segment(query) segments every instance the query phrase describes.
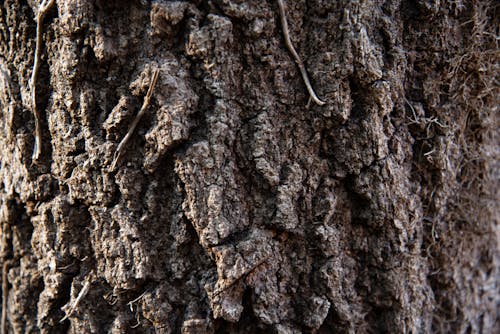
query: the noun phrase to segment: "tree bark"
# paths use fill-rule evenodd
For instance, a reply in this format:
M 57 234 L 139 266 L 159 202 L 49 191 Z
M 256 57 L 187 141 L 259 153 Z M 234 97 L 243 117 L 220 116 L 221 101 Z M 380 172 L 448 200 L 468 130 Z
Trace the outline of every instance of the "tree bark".
M 2 286 L 2 333 L 455 333 L 499 333 L 499 245 L 498 28 L 498 6 L 489 1 L 390 0 L 376 1 L 284 0 L 290 39 L 323 106 L 311 102 L 299 68 L 285 38 L 277 0 L 250 0 L 164 1 L 56 0 L 37 25 L 40 0 L 4 0 L 0 6 L 0 199 Z M 148 88 L 152 93 L 150 102 L 121 155 L 116 150 L 144 102 Z M 40 116 L 41 150 L 38 160 L 34 155 L 37 110 Z M 41 56 L 36 81 L 30 82 L 36 53 Z M 36 52 L 37 29 L 41 29 L 42 42 Z M 158 83 L 152 86 L 152 72 L 158 71 Z

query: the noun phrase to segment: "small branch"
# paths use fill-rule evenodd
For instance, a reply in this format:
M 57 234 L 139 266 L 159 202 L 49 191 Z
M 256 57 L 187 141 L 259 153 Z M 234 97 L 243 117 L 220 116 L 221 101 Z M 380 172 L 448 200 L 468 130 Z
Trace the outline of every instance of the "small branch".
M 65 310 L 66 315 L 60 320 L 60 323 L 64 322 L 65 320 L 71 316 L 77 307 L 82 298 L 85 297 L 89 290 L 90 286 L 90 277 L 88 277 L 82 289 L 73 303 L 69 308 L 67 312 Z
M 140 120 L 149 106 L 150 101 L 153 91 L 158 79 L 159 73 L 159 69 L 154 69 L 151 80 L 150 85 L 146 94 L 142 107 L 130 126 L 127 133 L 118 146 L 116 150 L 111 168 L 111 170 L 115 170 L 116 165 L 120 158 L 123 153 L 125 147 L 134 132 L 134 131 Z
M 43 35 L 42 26 L 44 17 L 47 12 L 51 7 L 54 4 L 55 0 L 43 0 L 40 4 L 36 19 L 37 24 L 36 31 L 36 43 L 33 68 L 30 82 L 31 88 L 32 102 L 32 106 L 34 114 L 35 122 L 35 144 L 34 151 L 32 157 L 33 160 L 38 160 L 41 154 L 42 139 L 40 119 L 40 114 L 36 104 L 36 85 L 40 64 L 40 60 L 42 48 L 43 38 L 42 33 Z
M 288 25 L 286 17 L 285 5 L 283 0 L 277 0 L 279 6 L 279 10 L 281 19 L 281 23 L 285 40 L 286 45 L 293 57 L 298 66 L 305 84 L 310 96 L 315 103 L 321 106 L 325 104 L 326 102 L 319 99 L 314 90 L 310 82 L 304 63 L 295 49 L 290 38 Z

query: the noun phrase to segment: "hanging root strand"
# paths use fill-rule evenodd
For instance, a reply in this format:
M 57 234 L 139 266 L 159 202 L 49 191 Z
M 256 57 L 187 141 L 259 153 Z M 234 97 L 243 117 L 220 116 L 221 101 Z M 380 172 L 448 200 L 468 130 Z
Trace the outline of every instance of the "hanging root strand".
M 304 63 L 295 49 L 290 38 L 288 25 L 286 15 L 285 5 L 283 0 L 277 0 L 279 6 L 279 10 L 284 37 L 286 45 L 293 57 L 298 66 L 307 89 L 310 96 L 313 101 L 318 105 L 323 105 L 327 102 L 321 100 L 316 94 L 310 82 Z
M 131 124 L 126 134 L 119 144 L 116 150 L 111 168 L 111 170 L 115 170 L 116 165 L 123 153 L 126 145 L 132 136 L 136 127 L 150 104 L 150 100 L 159 76 L 159 69 L 155 69 L 153 72 L 148 90 L 144 99 L 143 105 L 135 118 Z
M 43 19 L 47 12 L 52 6 L 56 0 L 43 0 L 40 5 L 36 17 L 36 42 L 32 74 L 30 82 L 31 88 L 31 93 L 32 105 L 35 121 L 35 142 L 34 151 L 32 157 L 34 161 L 38 160 L 41 154 L 42 144 L 42 139 L 40 119 L 40 112 L 37 108 L 36 101 L 36 86 L 39 70 L 43 39 L 43 33 L 42 29 Z

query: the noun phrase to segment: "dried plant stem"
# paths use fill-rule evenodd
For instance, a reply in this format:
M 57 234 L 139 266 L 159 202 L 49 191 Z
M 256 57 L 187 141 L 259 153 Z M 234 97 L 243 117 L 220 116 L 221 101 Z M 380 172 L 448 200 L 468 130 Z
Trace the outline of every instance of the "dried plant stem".
M 295 49 L 290 38 L 288 25 L 286 17 L 286 13 L 285 6 L 283 0 L 277 0 L 279 6 L 279 10 L 281 19 L 281 23 L 285 40 L 286 45 L 293 57 L 298 66 L 305 84 L 310 96 L 315 103 L 319 105 L 324 105 L 326 102 L 319 99 L 314 90 L 311 84 L 304 64 L 302 60 Z
M 73 314 L 81 300 L 85 297 L 89 290 L 90 286 L 90 277 L 88 277 L 83 287 L 75 300 L 69 308 L 65 315 L 60 321 L 61 324 L 63 322 Z
M 133 121 L 128 130 L 126 134 L 118 146 L 116 150 L 111 168 L 111 170 L 114 170 L 119 159 L 123 153 L 125 147 L 134 132 L 134 131 L 140 120 L 149 106 L 150 101 L 153 91 L 158 79 L 159 73 L 159 69 L 155 69 L 152 75 L 151 81 L 142 106 L 139 112 Z
M 138 297 L 128 302 L 127 304 L 130 308 L 130 309 L 133 313 L 133 304 L 137 302 L 145 296 L 149 291 L 147 290 L 145 291 Z
M 36 43 L 33 68 L 30 82 L 31 88 L 32 102 L 32 106 L 34 114 L 35 122 L 35 144 L 34 151 L 32 157 L 33 160 L 38 160 L 41 154 L 42 139 L 40 119 L 40 114 L 36 104 L 36 85 L 40 64 L 40 59 L 42 50 L 43 36 L 42 25 L 44 16 L 51 7 L 54 4 L 55 0 L 43 0 L 39 7 L 36 19 L 37 24 L 36 31 Z

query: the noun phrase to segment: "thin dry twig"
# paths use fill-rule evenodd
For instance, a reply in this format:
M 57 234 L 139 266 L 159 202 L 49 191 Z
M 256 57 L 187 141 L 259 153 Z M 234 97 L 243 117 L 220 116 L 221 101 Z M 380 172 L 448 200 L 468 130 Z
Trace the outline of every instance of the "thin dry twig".
M 310 96 L 315 103 L 321 106 L 325 104 L 326 102 L 319 99 L 314 90 L 310 82 L 304 63 L 295 49 L 290 38 L 288 25 L 286 17 L 286 13 L 285 6 L 283 0 L 277 0 L 279 6 L 279 10 L 281 19 L 281 23 L 285 40 L 286 45 L 293 57 L 298 66 L 305 84 Z
M 60 323 L 64 322 L 67 319 L 73 314 L 82 298 L 85 297 L 88 292 L 90 288 L 91 279 L 89 275 L 83 287 L 75 300 L 71 305 L 66 313 L 66 314 L 60 321 Z
M 119 159 L 123 153 L 124 149 L 126 145 L 130 139 L 135 129 L 148 107 L 150 102 L 151 97 L 159 76 L 159 69 L 154 69 L 151 80 L 150 85 L 147 92 L 142 106 L 139 112 L 133 121 L 128 130 L 128 131 L 118 146 L 116 150 L 111 168 L 111 170 L 114 170 Z
M 41 154 L 42 138 L 40 120 L 40 114 L 36 104 L 36 85 L 40 64 L 40 60 L 42 48 L 43 38 L 42 33 L 43 35 L 42 26 L 44 17 L 47 12 L 51 7 L 54 4 L 55 0 L 43 0 L 40 4 L 36 19 L 37 23 L 36 34 L 36 43 L 33 68 L 30 82 L 31 86 L 32 106 L 34 114 L 35 122 L 35 144 L 34 151 L 32 157 L 33 160 L 38 160 Z
M 145 296 L 149 291 L 147 290 L 145 291 L 141 294 L 141 295 L 134 299 L 128 302 L 127 304 L 130 308 L 130 309 L 133 313 L 133 304 L 137 303 L 137 302 Z
M 127 304 L 130 308 L 130 312 L 134 312 L 134 304 L 141 300 L 141 299 L 150 291 L 146 290 L 141 295 L 127 303 Z M 138 306 L 135 313 L 136 323 L 137 324 L 129 326 L 132 328 L 136 328 L 140 326 L 141 324 L 139 312 L 139 309 Z

